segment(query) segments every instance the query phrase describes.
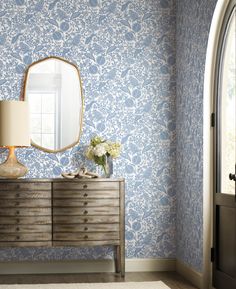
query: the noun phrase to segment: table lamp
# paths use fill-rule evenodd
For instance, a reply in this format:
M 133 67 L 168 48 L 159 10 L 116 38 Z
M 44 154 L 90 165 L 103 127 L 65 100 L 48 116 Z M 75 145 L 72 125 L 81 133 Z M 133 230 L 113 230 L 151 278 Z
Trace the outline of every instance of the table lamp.
M 29 121 L 29 114 L 28 103 L 25 101 L 0 101 L 0 147 L 4 147 L 8 148 L 9 152 L 8 158 L 4 163 L 0 164 L 0 178 L 16 179 L 23 176 L 27 173 L 28 169 L 22 164 L 17 160 L 15 153 L 15 147 L 23 147 L 30 146 Z

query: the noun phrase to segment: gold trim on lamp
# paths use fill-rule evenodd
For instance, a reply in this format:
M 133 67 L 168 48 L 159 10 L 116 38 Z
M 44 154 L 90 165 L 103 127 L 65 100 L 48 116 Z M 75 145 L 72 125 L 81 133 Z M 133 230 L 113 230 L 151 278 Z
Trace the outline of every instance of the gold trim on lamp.
M 15 152 L 15 147 L 23 147 L 30 146 L 29 122 L 29 118 L 28 103 L 24 101 L 0 101 L 0 147 L 5 147 L 9 149 L 9 153 L 8 157 L 6 161 L 0 165 L 0 178 L 4 178 L 15 179 L 23 176 L 29 171 L 26 167 L 18 161 Z

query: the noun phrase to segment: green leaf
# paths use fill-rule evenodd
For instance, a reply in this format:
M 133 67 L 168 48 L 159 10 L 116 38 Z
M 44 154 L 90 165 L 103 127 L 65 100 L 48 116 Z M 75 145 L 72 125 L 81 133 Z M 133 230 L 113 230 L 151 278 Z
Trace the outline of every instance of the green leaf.
M 103 166 L 105 165 L 106 160 L 106 156 L 104 155 L 100 157 L 98 156 L 94 156 L 94 160 L 96 164 Z

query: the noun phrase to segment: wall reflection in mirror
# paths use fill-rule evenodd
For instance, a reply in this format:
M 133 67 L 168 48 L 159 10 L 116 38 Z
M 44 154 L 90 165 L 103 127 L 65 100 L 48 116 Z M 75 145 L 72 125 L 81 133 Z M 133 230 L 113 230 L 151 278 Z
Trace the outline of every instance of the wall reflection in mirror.
M 32 145 L 33 145 L 46 151 L 53 152 L 62 151 L 76 144 L 79 140 L 82 123 L 83 104 L 82 87 L 79 71 L 76 66 L 62 59 L 54 57 L 50 57 L 34 63 L 30 66 L 27 72 L 24 90 L 24 99 L 29 102 L 30 110 L 31 135 Z

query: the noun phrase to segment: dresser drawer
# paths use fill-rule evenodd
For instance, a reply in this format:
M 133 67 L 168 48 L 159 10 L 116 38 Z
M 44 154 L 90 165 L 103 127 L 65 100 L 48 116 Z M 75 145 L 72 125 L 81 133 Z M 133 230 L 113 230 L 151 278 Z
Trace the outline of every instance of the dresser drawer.
M 102 233 L 53 233 L 53 241 L 83 241 L 87 240 L 89 241 L 93 241 L 98 240 L 96 241 L 103 240 L 118 240 L 119 238 L 119 232 L 104 232 Z
M 54 224 L 60 223 L 61 224 L 78 224 L 95 223 L 93 224 L 105 223 L 110 224 L 119 223 L 119 215 L 115 215 L 103 216 L 101 215 L 89 216 L 62 216 L 54 215 L 53 220 Z
M 51 233 L 52 229 L 52 226 L 50 225 L 0 225 L 0 233 L 15 233 L 13 232 L 20 233 Z
M 4 233 L 0 233 L 0 242 L 3 241 L 10 241 L 8 242 L 15 241 L 32 241 L 30 242 L 37 241 L 46 241 L 51 240 L 51 233 L 7 233 L 9 234 Z
M 52 241 L 50 240 L 46 240 L 48 241 L 13 241 L 9 242 L 5 241 L 0 241 L 0 247 L 5 248 L 12 248 L 21 247 L 19 248 L 28 247 L 26 248 L 31 247 L 52 247 Z
M 115 198 L 119 198 L 119 191 L 112 190 L 106 191 L 93 191 L 85 190 L 87 191 L 68 190 L 54 190 L 53 193 L 53 197 L 55 198 L 59 198 L 63 199 L 68 198 L 73 198 L 88 199 L 93 198 L 91 199 L 96 199 L 100 198 L 102 199 L 106 198 L 110 199 Z
M 44 216 L 51 215 L 51 207 L 49 208 L 12 208 L 0 208 L 0 216 Z
M 1 203 L 1 199 L 9 199 L 9 202 L 12 202 L 12 199 L 50 199 L 51 197 L 51 191 L 44 190 L 46 191 L 0 191 L 0 201 Z
M 55 233 L 60 232 L 76 233 L 77 232 L 115 232 L 119 231 L 119 224 L 88 224 L 80 225 L 82 224 L 70 225 L 54 224 L 53 228 L 53 232 Z M 0 229 L 1 231 L 1 226 Z
M 47 207 L 51 207 L 51 200 L 49 199 L 19 199 L 15 200 L 1 199 L 0 202 L 0 208 L 8 207 L 9 208 L 11 207 L 16 208 L 21 207 L 28 208 L 37 207 L 35 208 Z
M 72 247 L 87 246 L 85 247 L 92 246 L 101 246 L 110 245 L 114 246 L 116 245 L 120 245 L 120 241 L 119 239 L 117 239 L 112 240 L 95 240 L 89 241 L 91 240 L 71 241 L 64 241 L 66 240 L 60 241 L 53 241 L 52 246 L 55 247 Z M 1 247 L 1 243 L 0 241 L 0 245 Z M 20 245 L 20 242 L 19 243 Z
M 115 207 L 119 206 L 119 199 L 90 199 L 86 200 L 74 199 L 53 199 L 53 206 L 56 207 L 102 207 Z
M 52 219 L 51 216 L 25 216 L 27 217 L 14 216 L 6 217 L 0 216 L 0 225 L 4 224 L 9 225 L 7 224 L 25 225 L 29 224 L 36 225 L 45 225 L 50 224 L 52 223 Z
M 89 208 L 77 207 L 65 208 L 55 207 L 53 210 L 53 215 L 65 216 L 66 214 L 67 216 L 76 215 L 84 216 L 91 215 L 119 215 L 119 207 L 92 207 L 94 208 L 88 207 Z M 1 213 L 1 209 L 0 211 Z
M 34 182 L 17 183 L 7 182 L 2 182 L 4 183 L 0 183 L 0 194 L 2 190 L 3 191 L 17 191 L 17 192 L 22 190 L 25 191 L 36 191 L 47 190 L 51 191 L 51 183 L 47 182 Z
M 117 182 L 108 182 L 102 181 L 92 182 L 86 181 L 76 182 L 70 181 L 72 182 L 54 182 L 53 185 L 53 191 L 55 190 L 59 190 L 59 189 L 64 191 L 69 190 L 112 190 L 119 190 L 119 183 Z

